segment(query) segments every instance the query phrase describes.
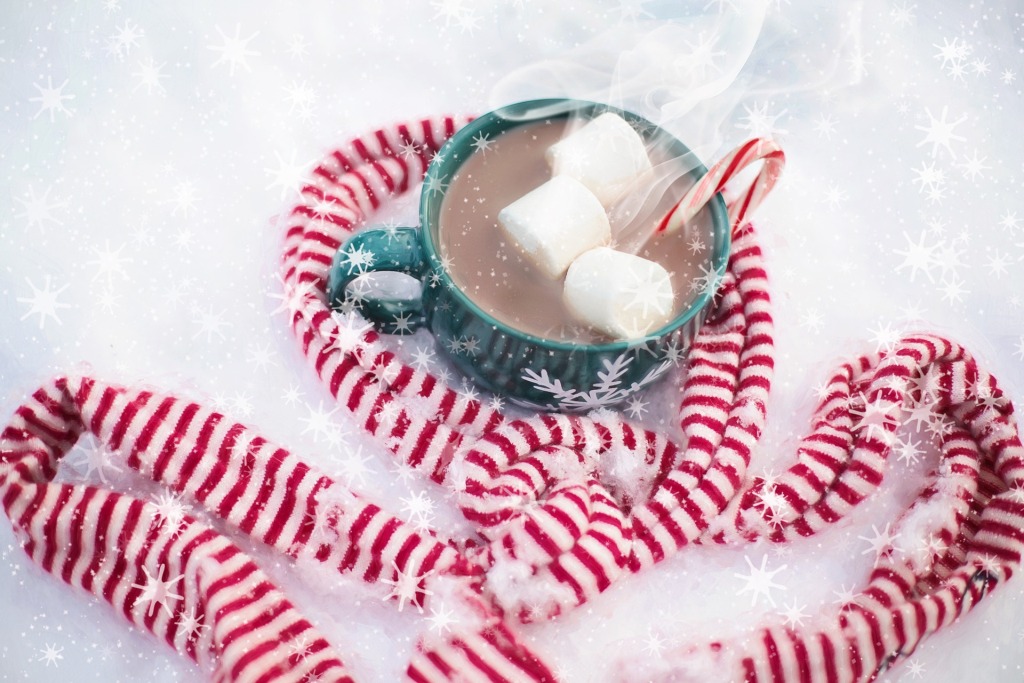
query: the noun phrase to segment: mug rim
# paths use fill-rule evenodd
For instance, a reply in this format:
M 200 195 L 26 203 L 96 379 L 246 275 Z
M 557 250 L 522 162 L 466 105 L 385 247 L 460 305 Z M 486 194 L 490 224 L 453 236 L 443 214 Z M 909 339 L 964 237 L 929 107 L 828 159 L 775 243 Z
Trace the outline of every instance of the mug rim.
M 475 135 L 486 132 L 496 123 L 502 121 L 518 121 L 512 127 L 540 120 L 568 117 L 583 112 L 589 119 L 606 112 L 616 113 L 633 124 L 641 124 L 652 133 L 666 136 L 671 145 L 680 152 L 677 156 L 690 155 L 696 162 L 689 172 L 697 181 L 707 173 L 707 166 L 680 140 L 663 128 L 634 113 L 606 104 L 569 98 L 545 98 L 509 104 L 479 116 L 457 131 L 440 149 L 428 166 L 419 203 L 420 241 L 433 273 L 437 273 L 442 285 L 467 309 L 493 327 L 512 337 L 551 351 L 622 352 L 662 339 L 684 326 L 709 306 L 725 271 L 731 247 L 731 233 L 726 206 L 721 194 L 717 193 L 708 204 L 715 237 L 723 236 L 712 245 L 711 261 L 715 279 L 679 315 L 661 327 L 641 337 L 598 343 L 560 341 L 537 336 L 512 327 L 485 311 L 467 296 L 444 267 L 427 221 L 431 206 L 437 202 L 440 217 L 440 205 L 447 193 L 444 180 L 455 173 L 469 157 L 451 153 Z M 529 111 L 547 109 L 556 112 L 542 116 L 524 117 Z M 445 188 L 435 192 L 427 191 L 428 187 Z

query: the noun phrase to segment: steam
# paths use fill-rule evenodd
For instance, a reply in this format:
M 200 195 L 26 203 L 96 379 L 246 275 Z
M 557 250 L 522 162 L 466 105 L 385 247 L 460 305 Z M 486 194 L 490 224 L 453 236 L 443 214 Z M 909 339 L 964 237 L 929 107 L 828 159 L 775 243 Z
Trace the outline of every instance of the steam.
M 618 250 L 637 255 L 651 236 L 652 229 L 669 208 L 664 200 L 673 187 L 694 168 L 701 163 L 692 153 L 683 157 L 677 157 L 655 165 L 651 171 L 635 181 L 609 209 L 609 220 Z M 686 237 L 690 239 L 693 225 L 685 225 Z M 648 148 L 649 155 L 656 151 Z
M 755 135 L 785 134 L 775 123 L 783 113 L 795 114 L 800 108 L 798 94 L 827 92 L 858 83 L 863 62 L 859 36 L 863 4 L 821 1 L 813 12 L 791 17 L 775 6 L 780 0 L 722 0 L 719 7 L 701 2 L 671 4 L 671 14 L 658 16 L 649 21 L 625 22 L 562 54 L 515 70 L 495 84 L 489 101 L 492 109 L 520 101 L 545 98 L 568 98 L 606 103 L 640 115 L 674 135 L 691 149 L 694 154 L 657 164 L 654 172 L 610 210 L 615 238 L 623 250 L 635 253 L 644 245 L 658 219 L 666 191 L 681 192 L 679 180 L 703 162 L 709 165 L 728 146 Z M 787 38 L 808 30 L 821 37 L 818 55 L 804 53 L 798 60 Z M 560 114 L 564 107 L 554 106 L 550 112 L 535 112 L 538 116 Z M 785 99 L 785 105 L 770 113 L 775 99 Z
M 707 163 L 725 142 L 738 142 L 737 118 L 754 99 L 763 103 L 799 92 L 833 91 L 860 81 L 859 59 L 863 59 L 859 36 L 863 3 L 838 3 L 822 0 L 813 12 L 791 16 L 775 7 L 779 0 L 723 0 L 719 6 L 702 1 L 670 4 L 671 9 L 647 21 L 625 22 L 562 54 L 515 70 L 496 83 L 491 93 L 490 108 L 531 99 L 562 97 L 602 102 L 639 114 L 678 137 Z M 798 61 L 786 37 L 809 31 L 820 37 L 819 54 L 806 54 Z M 756 121 L 750 121 L 748 134 L 759 132 Z
M 665 128 L 693 146 L 697 154 L 714 150 L 698 149 L 693 141 L 705 140 L 704 147 L 718 140 L 707 141 L 706 132 L 715 130 L 735 107 L 736 96 L 719 98 L 732 86 L 751 53 L 764 22 L 766 3 L 761 0 L 740 0 L 736 12 L 712 13 L 664 22 L 642 21 L 624 24 L 601 34 L 560 56 L 529 65 L 509 74 L 495 85 L 491 99 L 492 108 L 518 101 L 550 97 L 565 97 L 607 103 L 638 114 Z

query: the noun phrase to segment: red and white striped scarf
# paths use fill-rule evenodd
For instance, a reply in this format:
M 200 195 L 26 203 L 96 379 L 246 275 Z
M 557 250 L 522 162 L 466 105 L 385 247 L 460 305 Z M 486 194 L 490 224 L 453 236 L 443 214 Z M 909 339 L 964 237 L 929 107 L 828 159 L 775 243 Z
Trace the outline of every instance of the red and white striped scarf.
M 168 506 L 99 488 L 54 482 L 59 460 L 88 431 L 132 468 L 280 553 L 388 585 L 399 603 L 456 602 L 460 619 L 445 633 L 424 635 L 406 672 L 413 681 L 554 681 L 552 671 L 517 636 L 514 623 L 551 618 L 592 598 L 621 577 L 649 567 L 690 543 L 740 542 L 762 538 L 777 542 L 815 533 L 841 518 L 881 484 L 887 456 L 905 407 L 936 416 L 941 460 L 921 494 L 897 522 L 925 541 L 919 548 L 883 548 L 865 588 L 809 631 L 772 625 L 741 641 L 705 643 L 661 663 L 660 675 L 703 679 L 709 662 L 721 679 L 756 681 L 865 681 L 912 653 L 922 638 L 959 617 L 1018 568 L 1024 539 L 1024 454 L 1008 399 L 964 348 L 931 334 L 906 337 L 888 353 L 863 356 L 836 369 L 790 468 L 770 481 L 746 475 L 752 449 L 762 431 L 773 366 L 773 331 L 762 255 L 751 224 L 738 225 L 717 308 L 691 348 L 679 412 L 683 444 L 630 424 L 609 410 L 581 417 L 553 414 L 518 420 L 403 363 L 354 317 L 330 312 L 324 291 L 331 258 L 345 236 L 392 195 L 419 182 L 431 157 L 465 120 L 440 117 L 375 131 L 336 150 L 320 164 L 289 219 L 284 258 L 286 302 L 301 346 L 332 395 L 400 461 L 457 490 L 461 508 L 484 542 L 457 544 L 414 529 L 247 428 L 194 403 L 144 389 L 121 388 L 86 377 L 60 378 L 44 386 L 19 408 L 0 437 L 0 500 L 27 552 L 45 570 L 110 602 L 130 620 L 209 668 L 215 681 L 350 681 L 340 655 L 294 607 L 254 561 L 225 536 L 191 515 L 168 514 Z M 633 458 L 648 495 L 625 497 L 600 463 L 606 454 Z

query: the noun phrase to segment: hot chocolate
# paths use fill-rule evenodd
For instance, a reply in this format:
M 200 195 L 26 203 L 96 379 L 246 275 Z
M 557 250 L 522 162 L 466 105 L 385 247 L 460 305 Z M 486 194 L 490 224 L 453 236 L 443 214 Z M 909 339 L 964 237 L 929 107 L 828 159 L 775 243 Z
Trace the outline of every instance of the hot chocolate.
M 563 281 L 545 274 L 519 251 L 498 224 L 498 212 L 552 177 L 544 152 L 580 123 L 559 118 L 523 124 L 493 139 L 480 138 L 475 151 L 449 180 L 440 211 L 438 242 L 441 254 L 454 281 L 478 307 L 505 324 L 538 337 L 574 343 L 601 343 L 611 339 L 575 320 L 563 301 Z M 713 232 L 709 218 L 702 212 L 686 230 L 659 235 L 647 242 L 636 254 L 661 264 L 669 273 L 675 294 L 673 318 L 685 310 L 696 296 L 700 279 L 709 267 Z M 662 194 L 653 211 L 647 211 L 644 220 L 656 223 L 683 195 L 693 182 L 680 160 L 677 165 L 659 147 L 648 145 L 648 154 L 662 177 L 668 172 L 677 177 Z M 608 207 L 613 239 L 622 234 L 637 198 L 628 193 Z

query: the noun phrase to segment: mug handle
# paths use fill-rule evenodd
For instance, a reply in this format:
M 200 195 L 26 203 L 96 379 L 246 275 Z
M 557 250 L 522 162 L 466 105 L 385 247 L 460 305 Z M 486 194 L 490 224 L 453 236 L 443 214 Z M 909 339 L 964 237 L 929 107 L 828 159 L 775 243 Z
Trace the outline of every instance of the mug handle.
M 354 294 L 347 291 L 347 286 L 363 274 L 385 271 L 400 272 L 422 280 L 428 269 L 419 240 L 419 228 L 402 227 L 363 230 L 346 241 L 334 256 L 328 280 L 328 304 L 337 310 L 346 301 L 351 301 L 379 332 L 390 334 L 410 334 L 426 323 L 426 316 L 421 297 L 413 299 L 400 299 Z

